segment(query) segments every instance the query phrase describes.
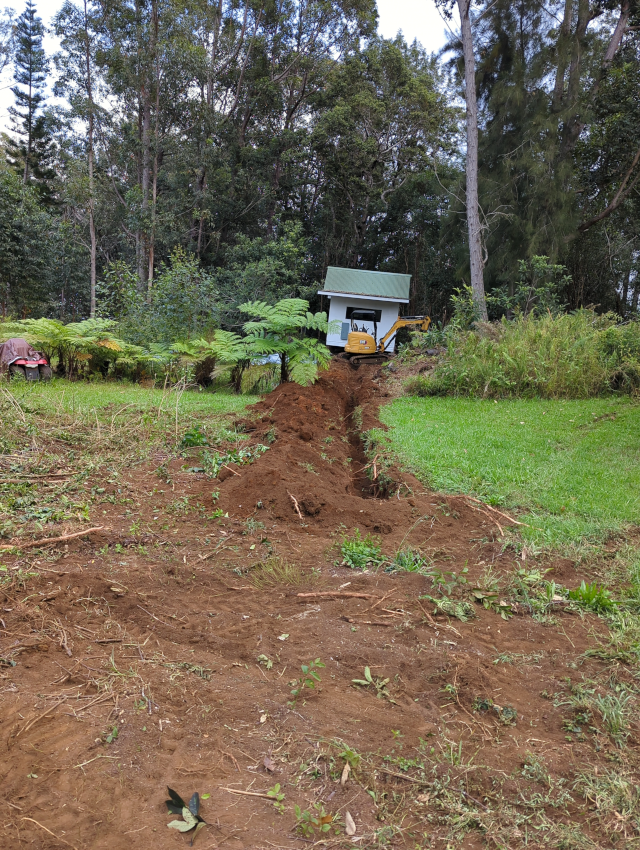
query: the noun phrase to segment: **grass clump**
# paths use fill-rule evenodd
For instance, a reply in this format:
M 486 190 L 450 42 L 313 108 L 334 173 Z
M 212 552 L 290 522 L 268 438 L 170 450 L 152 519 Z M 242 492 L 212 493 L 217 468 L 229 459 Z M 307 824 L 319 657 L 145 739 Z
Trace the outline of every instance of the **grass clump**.
M 380 546 L 369 533 L 362 539 L 359 529 L 355 529 L 354 535 L 351 539 L 346 536 L 343 538 L 340 550 L 342 557 L 341 565 L 346 566 L 352 569 L 363 570 L 371 566 L 378 566 L 382 563 L 383 559 Z
M 578 588 L 568 592 L 569 598 L 581 607 L 588 609 L 597 613 L 604 613 L 613 609 L 615 605 L 610 593 L 607 589 L 595 583 L 588 583 L 583 580 Z
M 278 556 L 272 556 L 258 563 L 251 569 L 249 580 L 252 585 L 259 589 L 284 585 L 289 586 L 298 586 L 304 582 L 305 576 L 300 566 L 288 562 Z
M 496 398 L 516 397 L 521 398 L 587 398 L 613 393 L 637 395 L 640 390 L 640 322 L 631 322 L 623 325 L 615 314 L 598 315 L 592 310 L 584 309 L 568 314 L 518 317 L 493 324 L 476 324 L 474 330 L 468 331 L 453 327 L 447 335 L 448 351 L 430 376 L 413 378 L 406 386 L 407 393 L 414 395 L 463 395 Z
M 385 572 L 407 572 L 412 573 L 427 574 L 431 563 L 429 559 L 419 551 L 411 548 L 406 548 L 397 552 L 389 563 L 385 568 Z

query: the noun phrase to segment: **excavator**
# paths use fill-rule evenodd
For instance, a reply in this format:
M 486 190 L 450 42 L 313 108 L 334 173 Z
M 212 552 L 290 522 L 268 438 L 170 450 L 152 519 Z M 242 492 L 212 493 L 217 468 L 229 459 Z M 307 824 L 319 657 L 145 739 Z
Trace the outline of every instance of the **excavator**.
M 351 317 L 351 330 L 348 334 L 347 343 L 344 350 L 344 356 L 349 360 L 352 367 L 357 368 L 363 363 L 375 365 L 382 363 L 389 359 L 391 355 L 385 350 L 399 328 L 413 327 L 424 332 L 428 331 L 431 321 L 430 317 L 424 316 L 413 316 L 399 317 L 390 329 L 381 339 L 377 342 L 377 324 L 375 311 L 363 310 L 353 310 Z M 372 336 L 364 325 L 358 330 L 357 321 L 373 322 L 374 331 Z

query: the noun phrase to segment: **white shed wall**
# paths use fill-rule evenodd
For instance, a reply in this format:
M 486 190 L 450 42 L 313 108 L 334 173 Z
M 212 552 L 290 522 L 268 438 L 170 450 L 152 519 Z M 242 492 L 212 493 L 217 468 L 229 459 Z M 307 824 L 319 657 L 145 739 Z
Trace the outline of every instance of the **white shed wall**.
M 329 321 L 338 320 L 341 324 L 347 322 L 346 313 L 348 306 L 358 309 L 381 310 L 381 320 L 377 325 L 377 342 L 391 329 L 399 314 L 399 302 L 358 299 L 358 296 L 344 296 L 332 295 L 330 298 Z M 326 335 L 326 345 L 345 348 L 346 340 L 342 339 L 340 329 L 339 332 Z M 363 324 L 368 332 L 373 335 L 373 322 L 363 322 L 359 320 L 357 324 L 359 330 Z M 395 347 L 395 336 L 388 345 L 386 351 L 393 352 Z

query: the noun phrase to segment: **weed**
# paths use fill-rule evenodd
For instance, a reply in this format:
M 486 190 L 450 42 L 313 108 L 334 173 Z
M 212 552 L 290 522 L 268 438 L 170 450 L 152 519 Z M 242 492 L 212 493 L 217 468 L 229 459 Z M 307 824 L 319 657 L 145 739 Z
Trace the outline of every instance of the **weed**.
M 640 788 L 635 779 L 619 769 L 602 769 L 595 771 L 590 768 L 577 775 L 573 788 L 587 800 L 594 804 L 599 817 L 602 817 L 609 829 L 615 833 L 624 833 L 631 832 L 637 836 L 640 831 Z
M 281 791 L 281 787 L 279 783 L 277 783 L 271 788 L 267 790 L 267 796 L 274 800 L 274 808 L 281 814 L 285 812 L 285 807 L 282 801 L 285 799 L 285 794 Z
M 264 436 L 265 440 L 271 445 L 275 442 L 277 438 L 276 431 L 275 427 L 270 427 L 272 428 L 268 429 Z
M 295 808 L 295 816 L 297 820 L 296 829 L 309 839 L 314 837 L 316 832 L 325 833 L 329 831 L 333 818 L 331 815 L 326 814 L 324 807 L 321 803 L 315 803 L 311 809 L 302 810 L 296 803 Z
M 417 550 L 407 548 L 396 553 L 390 563 L 385 568 L 385 572 L 406 572 L 423 574 L 427 574 L 430 563 L 429 559 Z
M 442 614 L 456 618 L 462 622 L 466 622 L 475 615 L 472 605 L 466 601 L 458 601 L 445 596 L 439 599 L 429 595 L 425 595 L 418 598 L 429 601 L 435 605 L 434 614 Z
M 275 587 L 280 585 L 297 586 L 303 582 L 305 578 L 300 566 L 287 562 L 283 558 L 274 555 L 256 564 L 250 569 L 249 580 L 252 585 L 257 588 Z
M 354 426 L 359 432 L 362 429 L 363 421 L 363 410 L 361 406 L 357 406 L 353 411 L 351 415 L 351 419 Z
M 376 543 L 373 537 L 369 534 L 362 539 L 359 529 L 355 529 L 353 538 L 343 537 L 342 543 L 340 551 L 343 559 L 341 565 L 356 569 L 364 570 L 369 566 L 377 566 L 381 564 L 383 560 L 380 545 Z
M 581 607 L 588 609 L 597 613 L 602 613 L 610 611 L 615 605 L 609 591 L 605 588 L 594 583 L 586 583 L 583 579 L 579 588 L 569 591 L 568 597 Z
M 302 467 L 306 471 L 316 475 L 319 475 L 312 464 L 308 462 L 298 462 L 298 466 Z
M 325 667 L 325 664 L 318 658 L 306 664 L 302 664 L 301 669 L 303 675 L 292 683 L 294 686 L 291 691 L 291 695 L 294 703 L 303 692 L 305 688 L 313 691 L 321 681 L 320 676 L 317 671 Z
M 337 746 L 342 747 L 338 753 L 338 756 L 344 759 L 349 764 L 352 769 L 356 769 L 359 765 L 361 760 L 361 756 L 358 752 L 342 742 L 336 742 Z
M 629 716 L 631 712 L 631 694 L 623 692 L 615 694 L 598 695 L 594 702 L 594 707 L 600 714 L 604 728 L 618 747 L 622 746 L 628 735 Z
M 269 447 L 262 444 L 258 444 L 251 447 L 231 449 L 225 452 L 221 452 L 213 454 L 205 450 L 202 457 L 203 466 L 207 475 L 213 478 L 217 477 L 221 469 L 227 467 L 232 463 L 238 465 L 244 465 L 252 463 L 260 457 Z
M 256 531 L 263 530 L 265 527 L 264 522 L 258 521 L 253 517 L 251 516 L 246 519 L 245 524 L 245 530 L 244 534 L 254 535 Z
M 260 654 L 257 658 L 258 663 L 263 666 L 268 670 L 272 669 L 273 665 L 273 661 L 264 654 Z
M 366 688 L 367 687 L 371 686 L 375 689 L 377 698 L 387 698 L 391 703 L 396 704 L 392 698 L 386 686 L 390 682 L 389 678 L 384 679 L 378 678 L 374 678 L 371 673 L 370 669 L 368 666 L 364 668 L 364 679 L 352 679 L 352 683 Z
M 181 441 L 181 446 L 184 448 L 205 446 L 209 445 L 208 439 L 201 429 L 200 424 L 196 424 L 186 431 Z

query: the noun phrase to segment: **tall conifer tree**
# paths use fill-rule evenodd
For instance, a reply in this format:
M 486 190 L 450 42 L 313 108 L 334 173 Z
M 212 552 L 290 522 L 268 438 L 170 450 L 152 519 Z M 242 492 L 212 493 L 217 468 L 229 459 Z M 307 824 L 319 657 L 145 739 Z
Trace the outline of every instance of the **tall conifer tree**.
M 24 185 L 34 184 L 45 198 L 50 199 L 51 191 L 48 183 L 55 175 L 51 167 L 53 151 L 49 117 L 43 110 L 45 99 L 45 86 L 48 69 L 48 61 L 42 44 L 44 32 L 42 21 L 37 15 L 33 0 L 27 0 L 25 11 L 18 19 L 15 33 L 14 80 L 16 84 L 11 90 L 14 96 L 15 104 L 8 110 L 11 117 L 13 137 L 7 137 L 6 144 L 8 161 L 19 173 Z

